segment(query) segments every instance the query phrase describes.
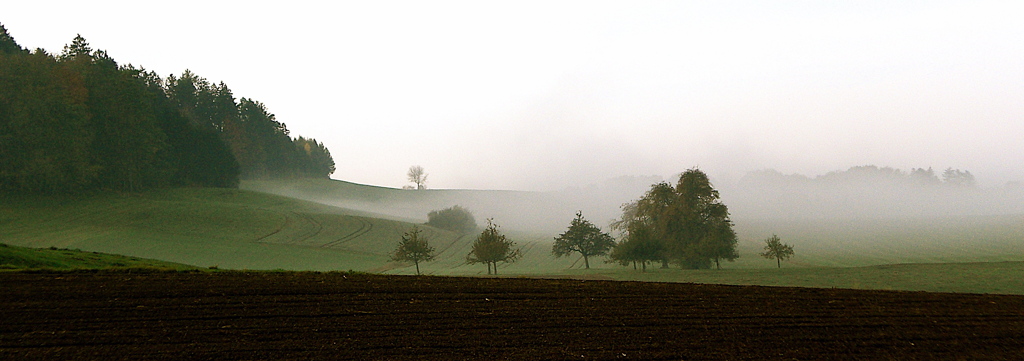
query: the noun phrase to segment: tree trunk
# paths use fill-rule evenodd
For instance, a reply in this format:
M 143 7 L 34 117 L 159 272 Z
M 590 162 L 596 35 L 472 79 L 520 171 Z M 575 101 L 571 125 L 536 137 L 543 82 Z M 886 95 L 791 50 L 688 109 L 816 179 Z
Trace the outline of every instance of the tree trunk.
M 497 261 L 493 262 L 494 275 L 497 275 L 498 274 L 497 269 L 497 262 L 495 262 Z
M 777 258 L 777 264 L 778 268 L 781 268 L 781 259 L 779 258 Z
M 585 268 L 588 269 L 589 269 L 589 261 L 588 256 L 584 254 L 583 256 L 585 261 Z
M 646 265 L 647 261 L 643 261 L 641 262 L 642 268 L 642 272 L 646 272 Z
M 716 257 L 715 259 L 716 269 L 720 270 L 720 265 L 719 258 Z
M 416 266 L 417 275 L 418 275 L 422 274 L 420 273 L 420 269 L 418 264 L 418 260 L 416 261 L 414 261 L 414 262 Z
M 662 264 L 661 268 L 666 269 L 670 268 L 669 267 L 669 264 L 667 260 L 668 259 L 665 259 L 661 260 Z

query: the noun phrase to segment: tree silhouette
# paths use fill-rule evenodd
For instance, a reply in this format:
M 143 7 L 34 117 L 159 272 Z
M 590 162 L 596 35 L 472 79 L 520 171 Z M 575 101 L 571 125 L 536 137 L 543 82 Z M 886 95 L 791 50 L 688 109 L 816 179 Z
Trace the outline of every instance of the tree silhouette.
M 773 234 L 774 235 L 764 240 L 765 244 L 766 244 L 764 248 L 765 252 L 760 253 L 761 256 L 770 259 L 775 259 L 777 262 L 777 267 L 781 269 L 781 261 L 789 258 L 794 254 L 793 247 L 790 245 L 782 243 L 779 237 Z
M 423 167 L 416 165 L 410 167 L 407 174 L 409 181 L 415 184 L 417 190 L 421 190 L 426 189 L 427 174 L 424 171 Z

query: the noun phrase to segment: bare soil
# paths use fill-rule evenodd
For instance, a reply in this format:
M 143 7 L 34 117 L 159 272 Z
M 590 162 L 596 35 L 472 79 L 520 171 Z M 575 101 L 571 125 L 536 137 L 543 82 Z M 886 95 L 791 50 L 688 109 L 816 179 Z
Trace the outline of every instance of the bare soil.
M 958 294 L 600 281 L 596 280 L 424 277 L 329 273 L 85 273 L 48 274 L 0 273 L 0 360 L 159 359 L 228 360 L 328 359 L 387 360 L 420 359 L 562 359 L 566 360 L 615 359 L 671 360 L 710 359 L 866 360 L 891 359 L 1013 359 L 1024 356 L 1024 296 Z

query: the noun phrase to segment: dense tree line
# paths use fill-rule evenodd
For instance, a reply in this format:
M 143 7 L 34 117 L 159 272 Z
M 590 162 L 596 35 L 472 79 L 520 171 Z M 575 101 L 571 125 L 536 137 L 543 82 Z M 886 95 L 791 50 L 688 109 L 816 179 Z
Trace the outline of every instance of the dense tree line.
M 84 38 L 78 36 L 57 56 L 40 49 L 29 51 L 19 45 L 0 24 L 0 155 L 0 192 L 63 193 L 94 189 L 133 191 L 156 187 L 179 186 L 236 187 L 240 178 L 328 177 L 334 170 L 333 158 L 323 144 L 309 138 L 291 138 L 285 125 L 277 121 L 261 102 L 245 98 L 237 100 L 225 83 L 215 85 L 187 71 L 179 77 L 162 78 L 153 72 L 130 65 L 120 65 L 104 51 L 92 49 Z
M 939 174 L 931 168 L 911 168 L 910 172 L 890 167 L 880 167 L 872 165 L 852 167 L 844 171 L 833 171 L 813 178 L 799 174 L 785 175 L 775 169 L 769 169 L 751 172 L 745 175 L 740 181 L 741 185 L 822 185 L 820 186 L 857 184 L 872 185 L 939 186 L 946 186 L 960 188 L 969 188 L 978 187 L 975 177 L 970 171 L 951 168 L 947 168 Z

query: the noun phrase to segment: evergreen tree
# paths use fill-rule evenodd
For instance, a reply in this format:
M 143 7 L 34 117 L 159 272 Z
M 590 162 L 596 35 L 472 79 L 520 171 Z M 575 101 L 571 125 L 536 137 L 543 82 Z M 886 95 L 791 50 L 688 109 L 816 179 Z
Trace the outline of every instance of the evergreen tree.
M 20 46 L 9 34 L 6 28 L 0 23 L 0 55 L 8 55 L 21 53 L 27 55 L 28 51 Z
M 99 172 L 98 187 L 127 191 L 137 191 L 162 182 L 157 176 L 159 172 L 155 161 L 157 153 L 165 149 L 164 135 L 156 123 L 154 111 L 146 90 L 146 84 L 139 78 L 140 72 L 132 67 L 121 68 L 105 51 L 84 52 L 91 48 L 86 40 L 79 35 L 66 47 L 61 59 L 83 75 L 88 92 L 87 104 L 91 117 L 91 130 L 94 137 L 91 151 L 92 159 Z
M 329 151 L 323 143 L 318 142 L 312 138 L 305 138 L 300 136 L 293 141 L 301 159 L 302 171 L 302 176 L 316 178 L 329 178 L 336 170 L 334 161 Z
M 30 53 L 17 44 L 0 24 L 0 155 L 0 190 L 45 193 L 74 192 L 95 188 L 134 191 L 155 187 L 184 185 L 227 187 L 237 187 L 241 162 L 246 175 L 256 177 L 329 177 L 335 170 L 334 161 L 326 147 L 312 138 L 291 138 L 284 124 L 276 121 L 263 104 L 244 98 L 239 103 L 224 82 L 214 85 L 189 71 L 164 79 L 144 69 L 120 65 L 104 51 L 93 49 L 85 38 L 78 34 L 57 58 L 40 49 Z
M 17 52 L 0 54 L 0 155 L 0 190 L 39 193 L 55 193 L 72 192 L 88 188 L 98 174 L 90 159 L 90 149 L 93 137 L 89 124 L 89 113 L 87 105 L 88 94 L 83 77 L 45 52 L 37 51 L 30 54 Z

